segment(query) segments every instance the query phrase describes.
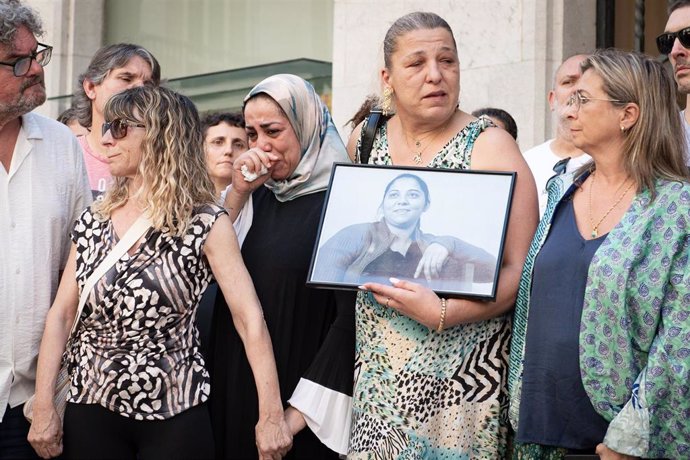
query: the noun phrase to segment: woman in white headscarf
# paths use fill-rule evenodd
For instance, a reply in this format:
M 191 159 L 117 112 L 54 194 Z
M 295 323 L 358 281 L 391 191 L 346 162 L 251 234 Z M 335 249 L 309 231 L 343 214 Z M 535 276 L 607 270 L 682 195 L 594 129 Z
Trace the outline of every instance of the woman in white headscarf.
M 312 86 L 300 77 L 282 74 L 267 78 L 252 89 L 245 99 L 244 112 L 250 149 L 235 161 L 232 188 L 224 202 L 233 219 L 240 218 L 249 229 L 242 248 L 242 254 L 260 299 L 275 351 L 282 397 L 289 406 L 288 419 L 295 436 L 289 458 L 337 458 L 337 452 L 346 453 L 354 360 L 354 293 L 308 288 L 305 284 L 333 162 L 349 162 L 348 156 L 327 109 Z M 217 446 L 217 456 L 221 458 L 250 458 L 255 455 L 253 428 L 261 414 L 253 388 L 250 371 L 239 340 L 220 297 L 216 306 L 212 407 L 211 411 Z

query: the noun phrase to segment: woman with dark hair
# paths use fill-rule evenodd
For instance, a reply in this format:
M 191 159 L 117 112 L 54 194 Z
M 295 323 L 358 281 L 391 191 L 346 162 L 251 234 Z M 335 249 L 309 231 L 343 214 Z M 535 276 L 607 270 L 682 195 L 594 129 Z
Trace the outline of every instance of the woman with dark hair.
M 511 115 L 506 111 L 499 108 L 485 107 L 476 110 L 472 112 L 472 116 L 478 117 L 485 116 L 491 119 L 491 121 L 499 127 L 505 129 L 517 142 L 518 132 L 517 124 Z
M 225 203 L 232 217 L 238 216 L 249 229 L 242 247 L 242 255 L 256 288 L 273 342 L 282 394 L 290 406 L 286 411 L 287 419 L 295 436 L 289 458 L 320 459 L 337 458 L 339 453 L 346 453 L 349 429 L 354 353 L 354 294 L 349 292 L 310 288 L 305 285 L 331 170 L 333 163 L 347 161 L 347 155 L 328 110 L 311 84 L 296 75 L 282 74 L 267 78 L 254 87 L 245 98 L 244 114 L 250 149 L 235 160 L 233 179 Z M 217 443 L 217 457 L 251 459 L 255 454 L 251 439 L 254 421 L 259 414 L 248 367 L 222 298 L 216 307 L 213 385 L 218 390 L 213 394 L 211 408 Z
M 217 205 L 204 160 L 200 122 L 196 109 L 190 99 L 165 88 L 139 87 L 118 94 L 107 102 L 102 132 L 111 174 L 116 180 L 103 199 L 82 213 L 72 233 L 73 244 L 56 298 L 48 314 L 39 355 L 33 417 L 29 439 L 38 454 L 45 458 L 57 456 L 63 449 L 66 458 L 213 458 L 213 438 L 207 406 L 211 383 L 199 349 L 198 334 L 193 324 L 200 298 L 213 277 L 225 296 L 253 372 L 262 413 L 256 428 L 255 444 L 262 458 L 274 458 L 287 452 L 292 441 L 283 413 L 271 343 L 259 303 L 241 257 L 232 226 L 224 210 Z M 63 426 L 52 399 L 61 359 L 66 347 L 70 381 Z M 143 220 L 150 228 L 129 247 L 119 245 Z M 80 292 L 86 302 L 77 327 L 67 344 L 68 334 L 75 319 Z M 115 248 L 128 250 L 108 268 L 106 261 Z M 101 268 L 106 273 L 87 288 Z
M 366 283 L 357 297 L 356 320 L 357 335 L 355 387 L 353 393 L 353 427 L 348 456 L 353 459 L 384 458 L 501 458 L 505 455 L 508 429 L 506 417 L 507 403 L 505 383 L 510 325 L 509 313 L 514 303 L 523 262 L 537 221 L 536 188 L 528 168 L 511 136 L 485 118 L 478 119 L 459 109 L 460 75 L 457 49 L 450 25 L 436 14 L 417 12 L 398 18 L 389 29 L 384 40 L 384 67 L 381 71 L 383 88 L 382 109 L 392 115 L 376 131 L 369 163 L 380 165 L 403 165 L 442 168 L 518 171 L 495 302 L 441 298 L 425 285 L 411 281 L 392 279 L 385 283 Z M 351 159 L 360 158 L 361 135 L 367 120 L 352 133 L 348 146 Z
M 660 62 L 640 54 L 600 49 L 581 63 L 582 74 L 574 88 L 566 110 L 574 146 L 589 153 L 593 161 L 577 171 L 554 177 L 549 183 L 547 208 L 533 240 L 522 276 L 515 314 L 510 363 L 510 420 L 516 432 L 514 459 L 563 459 L 569 454 L 598 454 L 602 459 L 651 458 L 688 458 L 690 443 L 688 384 L 690 380 L 690 312 L 690 188 L 688 169 L 684 163 L 684 140 L 680 117 L 675 109 L 677 87 Z
M 387 282 L 390 276 L 405 280 L 425 280 L 424 284 L 435 290 L 443 291 L 448 283 L 457 288 L 460 282 L 489 282 L 494 279 L 496 259 L 485 251 L 451 236 L 437 236 L 422 232 L 420 225 L 422 214 L 426 212 L 431 203 L 428 185 L 418 175 L 406 173 L 397 176 L 386 185 L 379 211 L 382 217 L 379 221 L 348 226 L 329 239 L 319 250 L 312 277 L 313 281 L 330 280 L 361 284 L 365 282 Z

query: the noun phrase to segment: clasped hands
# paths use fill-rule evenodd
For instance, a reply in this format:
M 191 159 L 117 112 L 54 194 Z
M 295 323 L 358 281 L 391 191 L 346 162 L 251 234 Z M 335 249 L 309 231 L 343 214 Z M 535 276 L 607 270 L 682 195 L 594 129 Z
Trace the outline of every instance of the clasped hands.
M 36 400 L 34 404 L 33 419 L 27 438 L 29 442 L 40 457 L 46 459 L 56 457 L 62 454 L 63 448 L 62 442 L 63 434 L 62 422 L 51 400 L 50 404 L 42 405 Z
M 284 414 L 261 417 L 255 428 L 256 444 L 258 451 L 260 460 L 278 460 L 285 456 L 292 447 L 293 434 Z

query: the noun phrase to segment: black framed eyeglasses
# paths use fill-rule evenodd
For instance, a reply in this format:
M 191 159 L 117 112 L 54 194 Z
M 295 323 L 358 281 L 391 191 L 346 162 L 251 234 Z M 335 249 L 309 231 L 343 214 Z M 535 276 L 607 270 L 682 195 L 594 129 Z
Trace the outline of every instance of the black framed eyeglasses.
M 13 62 L 0 62 L 1 65 L 9 66 L 13 67 L 13 73 L 15 77 L 20 77 L 25 75 L 30 71 L 32 60 L 35 60 L 41 67 L 45 67 L 51 60 L 53 47 L 38 42 L 38 45 L 43 47 L 43 49 L 34 51 L 30 55 L 22 57 Z
M 110 122 L 106 122 L 102 124 L 102 136 L 105 136 L 106 132 L 109 130 L 113 139 L 120 139 L 124 138 L 127 134 L 129 127 L 145 128 L 145 125 L 140 123 L 135 122 L 124 119 L 116 119 Z
M 656 38 L 657 48 L 661 54 L 668 54 L 672 51 L 674 43 L 677 37 L 684 48 L 690 48 L 690 27 L 687 27 L 676 32 L 663 33 Z

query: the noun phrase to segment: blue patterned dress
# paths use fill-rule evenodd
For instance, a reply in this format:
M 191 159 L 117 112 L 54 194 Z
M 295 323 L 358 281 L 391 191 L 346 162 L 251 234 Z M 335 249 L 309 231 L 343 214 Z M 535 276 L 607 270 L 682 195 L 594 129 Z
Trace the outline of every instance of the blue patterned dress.
M 510 320 L 504 316 L 481 322 L 456 326 L 439 333 L 376 302 L 371 293 L 358 292 L 356 315 L 356 352 L 355 385 L 353 397 L 353 426 L 348 457 L 352 459 L 435 459 L 504 458 L 507 429 L 507 394 L 506 389 L 508 344 L 510 332 Z M 427 166 L 435 168 L 468 169 L 475 140 L 482 131 L 493 124 L 487 119 L 481 118 L 470 124 L 449 141 Z M 385 124 L 377 133 L 369 164 L 391 165 Z

